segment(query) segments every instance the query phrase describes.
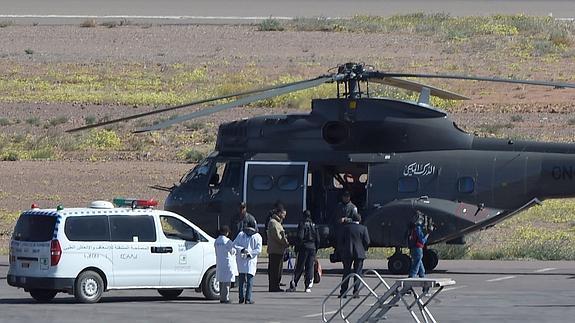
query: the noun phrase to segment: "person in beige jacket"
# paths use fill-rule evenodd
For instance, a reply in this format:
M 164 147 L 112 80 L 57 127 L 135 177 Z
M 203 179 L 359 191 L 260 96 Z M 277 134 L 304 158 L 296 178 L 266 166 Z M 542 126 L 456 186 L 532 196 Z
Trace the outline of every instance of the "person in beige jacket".
M 280 292 L 284 291 L 279 287 L 283 269 L 283 257 L 285 250 L 290 246 L 286 236 L 282 223 L 286 215 L 286 210 L 282 208 L 275 210 L 268 224 L 267 233 L 267 239 L 269 260 L 268 265 L 269 292 Z

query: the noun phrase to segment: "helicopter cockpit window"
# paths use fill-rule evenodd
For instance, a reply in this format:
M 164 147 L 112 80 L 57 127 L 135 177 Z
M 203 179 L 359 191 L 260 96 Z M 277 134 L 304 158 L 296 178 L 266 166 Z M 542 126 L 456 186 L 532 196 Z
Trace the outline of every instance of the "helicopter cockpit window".
M 403 193 L 412 193 L 417 191 L 418 189 L 419 183 L 418 178 L 414 177 L 403 177 L 398 180 L 398 192 Z
M 190 182 L 195 181 L 203 177 L 208 175 L 210 168 L 210 164 L 211 160 L 207 159 L 205 159 L 199 164 L 181 180 L 181 184 Z
M 212 175 L 211 175 L 209 183 L 210 187 L 215 187 L 219 186 L 222 181 L 226 167 L 226 163 L 221 162 L 217 162 L 216 165 L 215 169 Z
M 471 177 L 462 177 L 458 179 L 458 191 L 461 193 L 472 193 L 474 190 L 474 179 Z
M 289 176 L 280 176 L 278 179 L 278 184 L 277 184 L 279 189 L 285 191 L 292 191 L 296 190 L 299 186 L 299 182 L 297 177 L 287 175 Z
M 252 187 L 254 190 L 263 191 L 269 190 L 272 188 L 273 184 L 273 179 L 271 176 L 267 175 L 257 175 L 252 178 Z

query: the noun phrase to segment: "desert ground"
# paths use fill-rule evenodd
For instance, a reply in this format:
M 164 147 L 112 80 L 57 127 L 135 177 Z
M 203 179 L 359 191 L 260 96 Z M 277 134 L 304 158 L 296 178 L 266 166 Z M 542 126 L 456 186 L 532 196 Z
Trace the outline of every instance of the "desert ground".
M 124 196 L 153 197 L 162 201 L 166 194 L 147 187 L 156 184 L 169 186 L 179 180 L 198 158 L 213 149 L 219 123 L 257 115 L 309 111 L 309 99 L 335 92 L 335 88 L 231 110 L 155 133 L 131 134 L 135 129 L 171 115 L 154 117 L 122 123 L 106 130 L 69 134 L 65 130 L 91 123 L 212 96 L 320 75 L 343 62 L 363 62 L 385 71 L 463 74 L 575 82 L 575 48 L 572 24 L 557 27 L 557 35 L 544 28 L 525 29 L 496 21 L 485 23 L 493 31 L 458 35 L 456 30 L 426 30 L 433 22 L 422 20 L 409 27 L 367 30 L 345 26 L 318 26 L 303 21 L 301 26 L 287 26 L 281 30 L 258 25 L 153 25 L 124 22 L 101 24 L 89 21 L 78 25 L 18 25 L 5 22 L 0 29 L 0 160 L 0 247 L 5 247 L 17 215 L 33 202 L 45 207 L 86 205 L 89 201 Z M 426 82 L 471 97 L 470 101 L 438 103 L 439 107 L 450 112 L 453 119 L 461 128 L 481 136 L 565 142 L 575 142 L 575 94 L 574 90 L 461 81 L 433 81 Z M 568 230 L 575 223 L 570 220 L 565 225 Z M 191 112 L 191 108 L 177 113 Z M 387 94 L 385 89 L 375 90 Z

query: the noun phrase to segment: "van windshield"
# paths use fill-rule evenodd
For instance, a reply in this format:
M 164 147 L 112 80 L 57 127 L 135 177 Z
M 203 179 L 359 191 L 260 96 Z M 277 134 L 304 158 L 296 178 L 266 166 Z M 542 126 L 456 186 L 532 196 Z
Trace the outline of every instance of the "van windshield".
M 21 215 L 15 227 L 13 235 L 13 240 L 20 241 L 40 242 L 52 240 L 55 226 L 57 220 L 55 216 L 37 215 Z

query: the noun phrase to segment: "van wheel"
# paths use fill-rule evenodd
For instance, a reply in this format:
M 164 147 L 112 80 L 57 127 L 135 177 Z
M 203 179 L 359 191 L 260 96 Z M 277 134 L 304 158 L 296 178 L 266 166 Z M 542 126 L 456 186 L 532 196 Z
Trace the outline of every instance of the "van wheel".
M 93 271 L 83 271 L 77 278 L 75 283 L 74 294 L 77 301 L 83 303 L 95 303 L 99 301 L 103 293 L 104 289 L 104 283 L 102 277 L 97 273 Z
M 211 267 L 205 274 L 203 278 L 201 286 L 202 292 L 206 299 L 212 300 L 219 299 L 219 284 L 216 278 L 216 269 Z
M 33 299 L 39 302 L 44 303 L 52 301 L 58 292 L 53 290 L 38 289 L 34 289 L 29 291 L 30 294 Z
M 164 297 L 165 298 L 171 300 L 175 299 L 182 294 L 183 290 L 184 289 L 158 289 L 158 293 Z

